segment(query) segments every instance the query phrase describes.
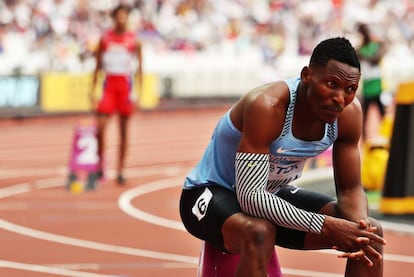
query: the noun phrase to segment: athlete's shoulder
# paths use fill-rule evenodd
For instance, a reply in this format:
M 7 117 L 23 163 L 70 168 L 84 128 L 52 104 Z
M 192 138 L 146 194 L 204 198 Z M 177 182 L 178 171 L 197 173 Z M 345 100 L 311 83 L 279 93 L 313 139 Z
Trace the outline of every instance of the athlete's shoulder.
M 362 109 L 361 104 L 358 98 L 356 96 L 352 101 L 352 102 L 347 105 L 344 109 L 340 116 L 341 119 L 350 118 L 354 118 L 360 116 L 362 116 Z
M 101 40 L 101 44 L 106 45 L 113 40 L 114 34 L 114 33 L 113 29 L 107 29 L 103 31 L 101 37 L 100 42 Z
M 131 50 L 134 50 L 141 45 L 141 43 L 136 32 L 130 30 L 130 31 L 125 32 L 123 35 L 124 42 L 129 46 L 127 47 Z
M 251 90 L 245 97 L 245 105 L 254 107 L 263 108 L 267 108 L 271 110 L 278 109 L 280 108 L 285 109 L 289 102 L 289 96 L 290 94 L 288 85 L 283 81 L 277 81 L 275 82 L 269 83 Z
M 102 38 L 108 39 L 109 38 L 113 37 L 115 32 L 114 31 L 112 28 L 107 28 L 109 29 L 105 29 L 102 34 Z
M 265 125 L 265 122 L 269 123 L 272 122 L 275 124 L 275 119 L 279 119 L 284 118 L 289 101 L 289 90 L 286 84 L 282 81 L 277 81 L 254 88 L 245 95 L 232 107 L 231 114 L 232 121 L 239 130 L 242 130 L 243 122 L 247 119 L 254 122 L 253 124 Z

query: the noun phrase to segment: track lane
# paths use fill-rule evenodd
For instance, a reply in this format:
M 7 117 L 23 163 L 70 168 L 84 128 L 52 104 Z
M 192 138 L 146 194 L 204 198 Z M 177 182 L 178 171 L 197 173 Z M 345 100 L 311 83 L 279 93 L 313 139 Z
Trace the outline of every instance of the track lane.
M 0 224 L 4 228 L 0 230 L 0 276 L 7 276 L 66 276 L 61 273 L 46 274 L 35 270 L 33 264 L 41 267 L 73 270 L 82 276 L 83 272 L 121 276 L 195 276 L 200 242 L 185 232 L 143 221 L 124 213 L 118 206 L 119 197 L 130 190 L 167 179 L 171 187 L 153 191 L 130 199 L 131 206 L 153 216 L 179 222 L 178 209 L 179 183 L 170 184 L 183 178 L 201 155 L 217 120 L 225 109 L 182 112 L 137 113 L 131 121 L 131 145 L 127 163 L 128 186 L 118 187 L 113 181 L 115 162 L 108 159 L 108 180 L 94 191 L 73 195 L 63 188 L 67 173 L 67 165 L 73 130 L 76 123 L 86 117 L 72 117 L 25 120 L 16 124 L 0 122 L 4 134 L 0 138 Z M 321 251 L 312 254 L 277 248 L 285 276 L 340 276 L 344 266 L 344 260 L 336 258 L 334 254 Z M 412 259 L 413 253 L 409 246 L 414 242 L 413 237 L 403 234 L 385 232 L 388 243 L 386 255 L 385 276 L 405 276 L 414 270 Z M 107 157 L 114 157 L 117 151 L 116 120 L 111 121 L 108 132 Z M 33 237 L 36 231 L 67 237 L 74 245 Z M 29 229 L 30 235 L 10 227 L 4 221 Z M 110 246 L 106 251 L 97 247 L 85 247 L 85 245 Z M 144 253 L 163 253 L 158 258 Z M 184 261 L 170 256 L 190 258 Z M 120 253 L 121 249 L 128 249 L 127 253 Z

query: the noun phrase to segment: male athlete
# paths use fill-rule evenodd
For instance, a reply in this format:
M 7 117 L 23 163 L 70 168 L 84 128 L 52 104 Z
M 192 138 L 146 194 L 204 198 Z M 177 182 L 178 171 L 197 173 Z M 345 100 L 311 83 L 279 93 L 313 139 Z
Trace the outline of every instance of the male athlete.
M 196 237 L 206 241 L 224 251 L 241 254 L 236 276 L 266 276 L 267 266 L 275 244 L 284 247 L 303 250 L 333 248 L 343 252 L 339 256 L 349 258 L 344 276 L 382 276 L 382 248 L 385 243 L 380 225 L 367 215 L 367 203 L 360 179 L 359 141 L 362 129 L 362 113 L 360 104 L 355 96 L 360 78 L 360 65 L 356 52 L 347 39 L 338 37 L 325 40 L 316 46 L 311 56 L 309 65 L 302 68 L 300 77 L 272 83 L 254 89 L 243 97 L 220 119 L 209 144 L 201 160 L 186 178 L 180 201 L 180 210 L 182 221 L 189 232 Z M 337 199 L 296 187 L 288 184 L 300 177 L 306 160 L 320 154 L 333 144 L 333 162 Z
M 142 55 L 141 44 L 136 38 L 136 33 L 127 30 L 129 10 L 126 6 L 119 5 L 112 11 L 112 15 L 114 22 L 114 28 L 107 31 L 101 38 L 96 54 L 96 68 L 93 74 L 92 88 L 91 92 L 92 104 L 95 108 L 95 98 L 94 93 L 99 73 L 102 69 L 105 74 L 104 86 L 102 96 L 96 106 L 97 120 L 98 153 L 100 160 L 98 175 L 102 175 L 103 166 L 104 138 L 105 129 L 110 115 L 116 112 L 119 112 L 119 129 L 120 139 L 117 172 L 117 183 L 122 184 L 125 182 L 123 172 L 127 147 L 127 131 L 129 118 L 134 110 L 134 105 L 135 98 L 132 90 L 134 66 L 133 61 L 137 58 L 137 77 L 139 86 L 138 91 L 140 94 L 142 86 Z

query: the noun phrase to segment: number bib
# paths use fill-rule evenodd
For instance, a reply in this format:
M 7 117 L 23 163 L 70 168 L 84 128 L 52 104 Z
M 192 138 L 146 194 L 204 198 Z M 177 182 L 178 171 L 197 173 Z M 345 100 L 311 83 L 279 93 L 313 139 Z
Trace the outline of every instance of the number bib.
M 98 151 L 98 144 L 96 136 L 96 126 L 92 125 L 82 126 L 76 126 L 73 142 L 70 163 L 70 169 L 73 171 L 80 170 L 93 171 L 97 170 L 99 160 Z

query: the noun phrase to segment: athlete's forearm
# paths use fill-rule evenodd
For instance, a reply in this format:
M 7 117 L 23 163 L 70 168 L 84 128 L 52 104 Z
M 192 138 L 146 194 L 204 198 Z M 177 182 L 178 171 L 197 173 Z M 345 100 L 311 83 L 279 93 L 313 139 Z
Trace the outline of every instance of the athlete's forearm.
M 95 54 L 95 58 L 96 62 L 95 68 L 92 74 L 92 78 L 91 91 L 94 91 L 95 88 L 97 83 L 98 77 L 99 74 L 102 68 L 102 53 L 101 46 L 99 46 Z
M 138 64 L 137 75 L 137 79 L 139 83 L 139 92 L 141 95 L 141 91 L 143 86 L 143 62 L 142 47 L 141 43 L 139 43 L 137 49 L 137 56 Z
M 244 153 L 238 152 L 236 155 L 235 167 L 236 173 L 236 192 L 240 206 L 244 212 L 250 215 L 267 219 L 277 225 L 302 231 L 320 234 L 325 220 L 325 216 L 320 214 L 308 212 L 297 208 L 286 201 L 267 191 L 266 188 L 269 172 L 269 154 Z
M 141 91 L 143 84 L 143 72 L 141 68 L 137 71 L 136 77 L 138 82 L 139 88 Z
M 359 222 L 359 220 L 366 220 L 368 217 L 368 205 L 365 193 L 361 185 L 351 190 L 339 191 L 337 204 L 339 216 L 346 219 L 356 222 Z
M 95 70 L 92 75 L 92 79 L 91 88 L 94 89 L 95 89 L 97 81 L 98 72 L 99 71 Z

